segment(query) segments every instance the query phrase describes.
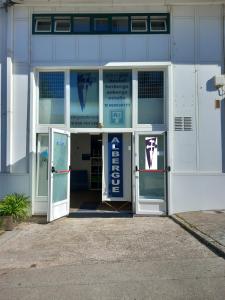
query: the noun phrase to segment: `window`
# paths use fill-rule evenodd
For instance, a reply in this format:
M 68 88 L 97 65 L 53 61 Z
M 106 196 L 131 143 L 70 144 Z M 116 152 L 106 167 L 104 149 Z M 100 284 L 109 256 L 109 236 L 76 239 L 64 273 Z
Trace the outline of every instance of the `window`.
M 138 74 L 138 124 L 164 124 L 164 73 L 161 71 L 139 71 Z
M 147 30 L 147 17 L 145 16 L 143 17 L 132 17 L 131 20 L 131 31 L 134 32 L 146 32 Z
M 112 17 L 112 32 L 115 33 L 123 33 L 128 32 L 128 17 Z
M 170 23 L 169 25 L 170 15 L 166 13 L 160 13 L 158 14 L 154 13 L 150 14 L 140 13 L 131 13 L 99 14 L 59 14 L 55 13 L 50 15 L 42 14 L 33 14 L 33 34 L 45 34 L 43 33 L 53 34 L 93 34 L 153 34 L 157 33 L 166 34 L 170 33 Z
M 98 127 L 99 117 L 99 75 L 98 71 L 86 71 L 71 71 L 70 76 L 70 88 L 71 94 L 70 105 L 71 103 L 70 109 L 71 113 L 70 118 L 70 123 L 72 128 L 94 128 Z
M 76 33 L 86 33 L 90 32 L 90 17 L 74 17 L 73 24 L 73 31 Z
M 71 30 L 71 21 L 69 17 L 56 17 L 54 21 L 55 21 L 54 26 L 54 31 L 57 32 L 70 32 Z
M 94 18 L 94 31 L 97 32 L 108 32 L 109 30 L 108 18 Z
M 64 124 L 64 72 L 40 72 L 39 75 L 39 124 Z
M 41 18 L 36 18 L 35 23 L 35 32 L 45 33 L 46 32 L 51 32 L 51 17 L 39 17 Z
M 150 19 L 150 31 L 153 32 L 166 32 L 167 30 L 167 25 L 166 18 L 164 17 L 151 16 Z
M 118 71 L 104 71 L 103 76 L 103 94 L 104 100 L 103 117 L 104 127 L 113 128 L 128 128 L 132 127 L 132 75 L 131 71 L 117 70 Z

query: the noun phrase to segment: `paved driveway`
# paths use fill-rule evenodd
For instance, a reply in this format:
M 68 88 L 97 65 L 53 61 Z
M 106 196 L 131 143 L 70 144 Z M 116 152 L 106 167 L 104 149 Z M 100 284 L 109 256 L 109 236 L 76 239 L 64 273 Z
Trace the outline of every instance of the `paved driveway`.
M 147 217 L 135 218 L 65 218 L 49 224 L 42 225 L 33 223 L 20 225 L 17 229 L 0 236 L 0 299 L 154 299 L 225 299 L 225 261 L 214 254 L 171 220 L 167 218 Z

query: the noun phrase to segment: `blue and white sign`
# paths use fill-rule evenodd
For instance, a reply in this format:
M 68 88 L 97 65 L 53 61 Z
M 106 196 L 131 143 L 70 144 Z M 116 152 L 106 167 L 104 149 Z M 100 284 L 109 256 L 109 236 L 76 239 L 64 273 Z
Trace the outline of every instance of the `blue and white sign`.
M 108 134 L 108 182 L 108 196 L 111 197 L 123 197 L 123 161 L 122 157 L 123 153 L 123 145 L 122 134 Z

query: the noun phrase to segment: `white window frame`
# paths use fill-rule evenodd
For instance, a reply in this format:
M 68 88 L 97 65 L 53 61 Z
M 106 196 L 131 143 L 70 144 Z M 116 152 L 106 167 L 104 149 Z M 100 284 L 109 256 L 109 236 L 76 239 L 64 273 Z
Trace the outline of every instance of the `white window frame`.
M 131 32 L 147 32 L 148 30 L 148 26 L 147 21 L 148 23 L 147 17 L 146 19 L 142 18 L 134 18 L 132 19 L 131 17 Z M 137 30 L 133 29 L 133 21 L 138 22 L 144 22 L 145 24 L 145 30 Z
M 134 100 L 135 102 L 134 110 L 136 113 L 134 119 L 134 124 L 135 122 L 134 128 L 136 128 L 139 130 L 146 130 L 146 128 L 151 131 L 166 131 L 168 126 L 167 125 L 167 89 L 166 91 L 168 78 L 167 71 L 165 68 L 159 68 L 146 68 L 145 69 L 141 68 L 136 70 L 136 76 L 135 74 L 136 79 Z M 163 86 L 163 90 L 164 110 L 164 116 L 163 114 L 164 123 L 162 124 L 150 124 L 152 123 L 146 124 L 139 124 L 138 121 L 138 72 L 143 72 L 141 71 L 147 72 L 151 72 L 158 71 L 163 72 L 163 79 L 164 77 Z
M 68 85 L 69 85 L 68 79 L 69 81 L 68 75 L 68 71 L 65 71 L 65 69 L 59 69 L 55 70 L 47 69 L 40 69 L 39 71 L 38 69 L 37 80 L 37 87 L 36 85 L 37 93 L 37 99 L 36 118 L 37 122 L 36 127 L 37 125 L 38 132 L 43 133 L 48 132 L 48 128 L 50 127 L 59 128 L 64 128 L 68 127 L 68 123 L 67 116 L 69 108 L 68 102 L 70 97 L 69 93 L 69 89 Z M 39 74 L 46 72 L 46 73 L 53 72 L 63 72 L 64 74 L 64 123 L 60 124 L 51 124 L 53 123 L 46 124 L 48 123 L 44 124 L 39 123 Z
M 167 32 L 168 28 L 167 30 L 167 23 L 165 19 L 161 19 L 159 18 L 157 19 L 150 19 L 150 32 Z M 161 30 L 157 29 L 153 29 L 152 26 L 152 22 L 164 22 L 165 29 Z
M 65 33 L 69 32 L 67 33 L 71 32 L 72 25 L 71 24 L 71 19 L 69 18 L 56 18 L 54 21 L 54 32 L 61 33 Z M 57 30 L 57 23 L 60 22 L 65 22 L 63 21 L 68 22 L 69 22 L 69 30 Z
M 47 33 L 51 32 L 52 24 L 52 22 L 51 17 L 39 17 L 41 18 L 37 18 L 35 21 L 35 32 L 42 33 Z M 50 30 L 38 30 L 38 22 L 41 21 L 47 21 L 45 20 L 50 20 Z

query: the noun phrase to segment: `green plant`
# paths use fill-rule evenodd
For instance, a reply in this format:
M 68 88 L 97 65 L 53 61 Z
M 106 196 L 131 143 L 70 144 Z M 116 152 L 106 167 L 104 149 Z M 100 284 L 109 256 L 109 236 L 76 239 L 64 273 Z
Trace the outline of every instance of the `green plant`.
M 3 201 L 0 202 L 0 215 L 3 216 L 12 216 L 14 221 L 22 220 L 28 217 L 29 213 L 30 203 L 29 198 L 22 194 L 13 193 L 13 194 L 6 195 L 3 200 Z

